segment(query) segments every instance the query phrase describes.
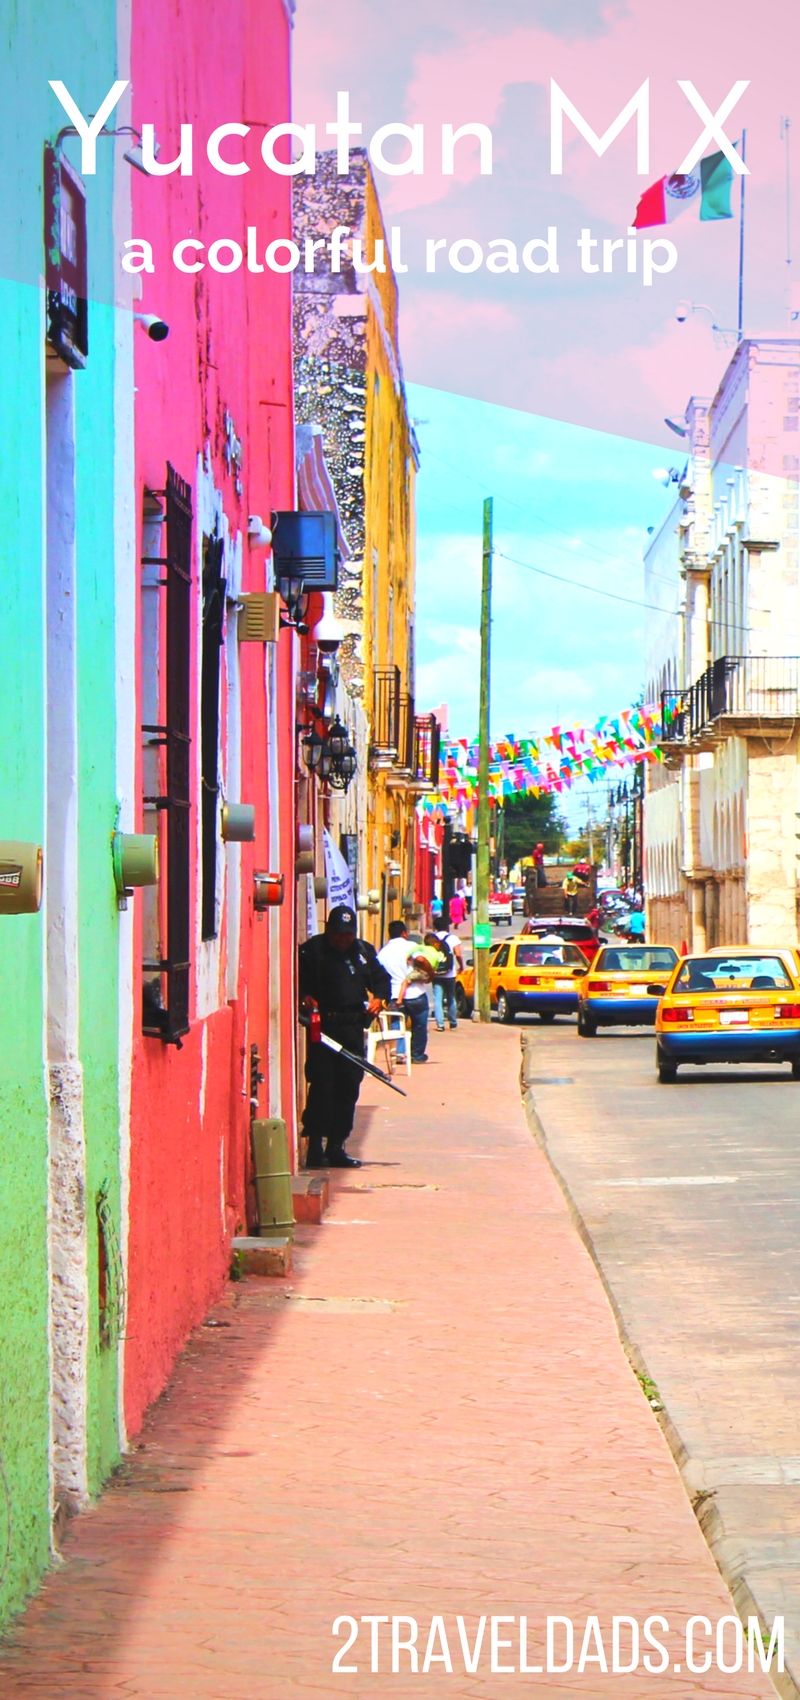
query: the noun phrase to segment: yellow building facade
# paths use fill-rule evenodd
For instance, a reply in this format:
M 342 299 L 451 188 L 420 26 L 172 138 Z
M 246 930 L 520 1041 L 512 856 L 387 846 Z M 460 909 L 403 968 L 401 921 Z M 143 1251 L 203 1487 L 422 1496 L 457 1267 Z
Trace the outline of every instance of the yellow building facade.
M 414 484 L 419 456 L 407 407 L 399 348 L 397 283 L 371 169 L 364 150 L 352 150 L 349 176 L 337 175 L 335 152 L 318 154 L 316 175 L 295 183 L 295 237 L 303 250 L 309 241 L 326 244 L 314 257 L 314 272 L 295 272 L 294 323 L 296 412 L 298 423 L 319 433 L 351 557 L 341 563 L 333 610 L 343 630 L 330 702 L 347 727 L 358 758 L 357 776 L 346 795 L 321 793 L 316 802 L 321 822 L 348 852 L 363 910 L 362 933 L 380 944 L 390 920 L 414 912 L 415 803 L 427 784 L 420 726 L 414 707 L 414 591 L 415 569 Z

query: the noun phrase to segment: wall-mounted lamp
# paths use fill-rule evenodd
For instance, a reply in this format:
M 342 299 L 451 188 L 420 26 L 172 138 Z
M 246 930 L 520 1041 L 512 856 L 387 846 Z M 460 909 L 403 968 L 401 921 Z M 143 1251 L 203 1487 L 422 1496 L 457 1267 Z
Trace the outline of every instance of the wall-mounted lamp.
M 347 747 L 331 771 L 330 782 L 333 787 L 346 792 L 356 772 L 357 766 L 356 750 L 348 743 Z
M 347 732 L 337 715 L 334 720 L 328 735 L 328 745 L 333 762 L 338 762 L 344 754 L 349 744 Z
M 283 579 L 279 580 L 279 590 L 286 609 L 287 618 L 281 621 L 282 626 L 292 628 L 302 634 L 306 634 L 308 629 L 304 622 L 309 598 L 301 579 Z
M 309 771 L 313 772 L 318 769 L 324 745 L 323 738 L 312 724 L 307 730 L 301 741 L 301 750 L 303 762 Z
M 41 906 L 43 886 L 43 852 L 38 845 L 22 841 L 9 840 L 0 842 L 0 914 L 37 913 Z
M 104 136 L 121 137 L 128 136 L 134 138 L 132 145 L 124 151 L 123 157 L 131 166 L 149 177 L 153 176 L 144 164 L 141 132 L 130 126 L 123 126 L 116 128 L 104 127 L 97 134 Z M 76 136 L 80 134 L 74 126 L 65 126 L 59 131 L 54 149 L 59 150 L 65 136 Z M 154 138 L 153 154 L 156 160 L 160 152 L 160 145 Z

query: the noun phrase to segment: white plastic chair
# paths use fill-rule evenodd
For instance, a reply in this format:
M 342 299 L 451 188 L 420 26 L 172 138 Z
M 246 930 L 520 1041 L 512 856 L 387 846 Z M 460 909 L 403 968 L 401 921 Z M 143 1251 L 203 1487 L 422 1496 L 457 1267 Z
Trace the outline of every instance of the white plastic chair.
M 387 1066 L 387 1072 L 392 1073 L 396 1063 L 404 1060 L 407 1074 L 411 1075 L 411 1037 L 403 1011 L 379 1011 L 376 1018 L 377 1024 L 367 1031 L 367 1060 L 380 1066 Z

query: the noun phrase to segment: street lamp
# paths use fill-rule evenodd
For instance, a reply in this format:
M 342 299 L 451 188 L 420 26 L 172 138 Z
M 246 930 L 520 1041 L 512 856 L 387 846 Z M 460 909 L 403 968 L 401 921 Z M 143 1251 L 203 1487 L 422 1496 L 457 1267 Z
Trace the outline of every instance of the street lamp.
M 337 713 L 330 728 L 328 736 L 328 746 L 331 755 L 335 762 L 339 761 L 348 747 L 348 737 L 346 729 L 341 722 Z
M 316 771 L 319 767 L 324 745 L 324 740 L 312 723 L 301 741 L 301 750 L 304 763 L 310 772 Z
M 685 323 L 687 318 L 697 312 L 708 312 L 716 346 L 721 347 L 734 346 L 738 340 L 738 332 L 731 328 L 721 327 L 715 323 L 712 308 L 706 304 L 684 300 L 679 303 L 674 316 L 680 324 Z

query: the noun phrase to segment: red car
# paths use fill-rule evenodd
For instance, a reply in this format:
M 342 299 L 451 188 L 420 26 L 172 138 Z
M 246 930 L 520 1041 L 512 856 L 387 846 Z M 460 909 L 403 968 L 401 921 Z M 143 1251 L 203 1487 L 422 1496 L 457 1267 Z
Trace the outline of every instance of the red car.
M 533 917 L 525 921 L 521 930 L 522 934 L 540 936 L 556 934 L 566 942 L 577 945 L 590 966 L 601 946 L 609 942 L 606 938 L 598 934 L 584 921 L 571 917 Z

